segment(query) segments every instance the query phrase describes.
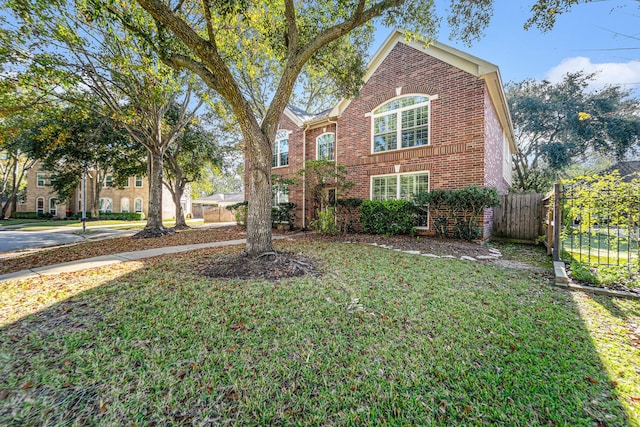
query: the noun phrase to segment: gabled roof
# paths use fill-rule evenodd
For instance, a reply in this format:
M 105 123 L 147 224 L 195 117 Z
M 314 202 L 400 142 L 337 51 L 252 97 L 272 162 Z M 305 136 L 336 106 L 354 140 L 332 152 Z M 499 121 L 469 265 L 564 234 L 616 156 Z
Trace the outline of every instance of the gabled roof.
M 517 151 L 513 127 L 499 70 L 496 65 L 457 49 L 436 41 L 428 42 L 424 39 L 407 42 L 402 31 L 395 29 L 387 38 L 372 58 L 363 79 L 364 83 L 367 82 L 398 43 L 403 43 L 424 53 L 485 80 L 490 97 L 496 109 L 498 117 L 513 151 Z M 330 110 L 323 111 L 317 114 L 311 114 L 290 105 L 285 108 L 284 114 L 292 120 L 298 127 L 320 125 L 338 117 L 344 112 L 352 100 L 346 97 Z
M 439 42 L 422 39 L 407 42 L 401 30 L 395 29 L 387 38 L 372 58 L 363 79 L 364 83 L 368 81 L 397 44 L 402 43 L 471 74 L 486 81 L 489 93 L 497 112 L 498 117 L 514 152 L 517 150 L 511 117 L 509 111 L 498 66 L 462 51 Z M 334 107 L 329 114 L 330 117 L 341 116 L 352 100 L 345 98 Z

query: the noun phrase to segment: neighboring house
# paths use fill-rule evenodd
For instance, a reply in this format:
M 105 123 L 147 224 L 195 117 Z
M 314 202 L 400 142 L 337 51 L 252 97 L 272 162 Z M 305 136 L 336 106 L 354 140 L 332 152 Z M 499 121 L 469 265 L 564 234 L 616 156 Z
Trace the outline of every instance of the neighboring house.
M 606 175 L 611 173 L 615 171 L 618 171 L 623 181 L 628 182 L 635 178 L 640 178 L 640 161 L 621 161 L 606 169 L 598 173 L 600 175 Z
M 274 149 L 272 173 L 284 178 L 294 177 L 306 160 L 327 159 L 346 166 L 349 180 L 356 185 L 340 198 L 353 197 L 364 199 L 410 199 L 414 193 L 436 189 L 458 189 L 473 185 L 496 188 L 501 195 L 507 193 L 511 185 L 511 155 L 516 149 L 511 121 L 498 67 L 481 59 L 437 42 L 425 47 L 423 41 L 405 42 L 402 32 L 394 31 L 374 56 L 364 77 L 364 84 L 356 99 L 344 99 L 332 109 L 314 116 L 292 107 L 286 108 L 280 121 Z M 308 195 L 302 185 L 274 188 L 274 204 L 285 201 L 297 203 L 297 226 L 307 227 L 314 214 Z M 490 237 L 493 212 L 487 208 L 484 218 L 484 238 Z M 428 221 L 422 228 L 428 233 L 433 229 Z
M 37 163 L 27 173 L 26 201 L 17 205 L 17 212 L 26 212 L 49 213 L 55 218 L 63 218 L 82 212 L 82 187 L 78 187 L 71 198 L 63 203 L 59 201 L 57 195 L 51 186 L 51 179 L 55 174 L 42 169 L 41 164 Z M 123 188 L 113 187 L 111 175 L 107 175 L 99 196 L 99 212 L 143 212 L 147 217 L 149 188 L 148 179 L 142 176 L 129 177 L 127 185 Z M 162 210 L 163 218 L 175 218 L 175 206 L 168 190 L 163 185 L 163 202 Z M 90 213 L 93 200 L 91 189 L 95 178 L 95 173 L 89 171 L 87 175 L 87 196 L 86 211 Z M 191 199 L 185 199 L 183 203 L 183 210 L 187 216 L 191 211 Z
M 223 194 L 221 193 L 193 200 L 193 218 L 203 218 L 205 222 L 232 222 L 236 220 L 234 213 L 226 209 L 226 207 L 242 202 L 245 200 L 243 192 Z

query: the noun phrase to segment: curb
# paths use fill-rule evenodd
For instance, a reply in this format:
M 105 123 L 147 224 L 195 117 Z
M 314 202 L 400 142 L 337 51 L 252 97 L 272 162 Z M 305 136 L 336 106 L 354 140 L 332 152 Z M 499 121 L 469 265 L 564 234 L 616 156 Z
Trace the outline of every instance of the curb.
M 608 296 L 615 297 L 635 299 L 640 299 L 640 294 L 623 291 L 614 290 L 603 288 L 581 285 L 571 283 L 566 270 L 564 262 L 558 261 L 554 261 L 555 280 L 553 284 L 558 287 L 574 291 L 579 291 Z

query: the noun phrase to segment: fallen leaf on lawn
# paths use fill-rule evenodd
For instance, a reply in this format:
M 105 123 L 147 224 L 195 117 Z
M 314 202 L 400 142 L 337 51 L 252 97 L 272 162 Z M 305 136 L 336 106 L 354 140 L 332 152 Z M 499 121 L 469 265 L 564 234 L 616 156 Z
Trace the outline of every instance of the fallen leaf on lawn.
M 32 388 L 34 384 L 34 381 L 31 380 L 26 383 L 22 385 L 21 389 L 24 390 L 26 390 Z
M 600 382 L 599 380 L 591 377 L 586 377 L 587 381 L 588 381 L 592 384 L 599 384 Z

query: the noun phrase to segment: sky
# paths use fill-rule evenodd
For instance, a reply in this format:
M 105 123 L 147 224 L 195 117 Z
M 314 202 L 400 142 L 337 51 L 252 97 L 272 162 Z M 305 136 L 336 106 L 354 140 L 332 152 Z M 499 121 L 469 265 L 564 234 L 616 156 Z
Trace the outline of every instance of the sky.
M 595 0 L 590 3 L 576 5 L 567 13 L 558 16 L 556 24 L 550 32 L 543 33 L 537 28 L 523 29 L 523 25 L 531 15 L 530 9 L 535 0 L 495 0 L 493 17 L 483 37 L 469 46 L 458 41 L 449 39 L 449 31 L 444 18 L 437 40 L 492 63 L 498 66 L 504 83 L 521 81 L 529 78 L 559 82 L 567 72 L 583 71 L 599 73 L 591 88 L 596 90 L 607 84 L 619 85 L 634 92 L 634 96 L 640 97 L 640 3 L 636 0 Z M 378 26 L 372 48 L 374 53 L 390 33 L 389 29 Z

